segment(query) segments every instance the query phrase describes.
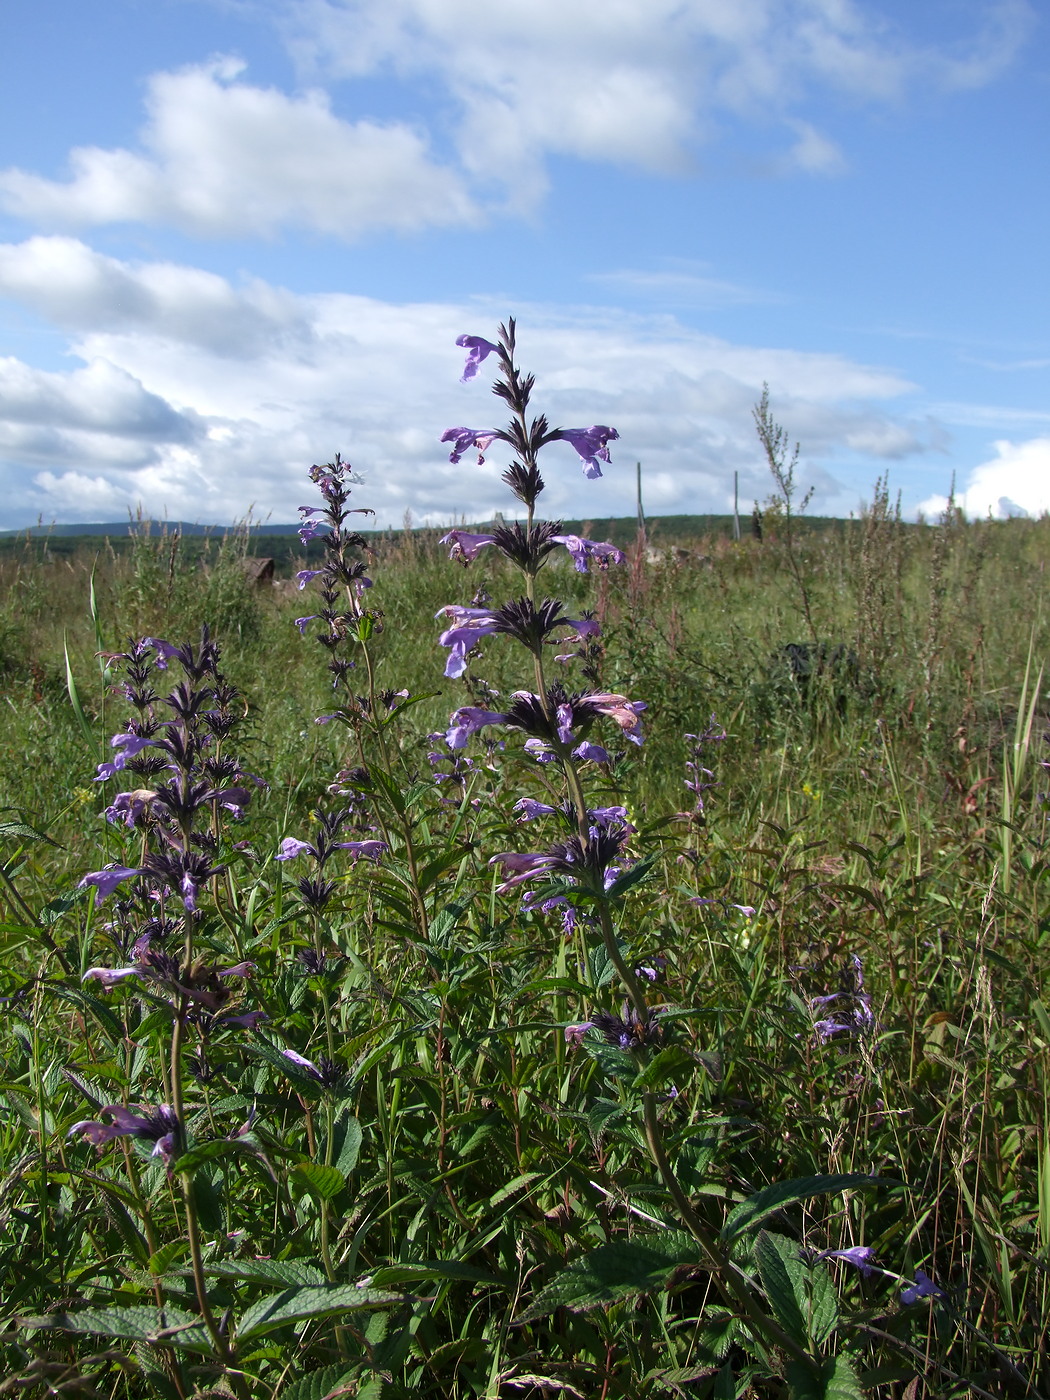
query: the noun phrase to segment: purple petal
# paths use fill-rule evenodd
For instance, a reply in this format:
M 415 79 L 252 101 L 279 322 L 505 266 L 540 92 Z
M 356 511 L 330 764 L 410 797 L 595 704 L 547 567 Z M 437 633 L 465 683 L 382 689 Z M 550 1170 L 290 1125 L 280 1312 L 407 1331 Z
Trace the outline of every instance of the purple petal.
M 467 382 L 477 375 L 480 364 L 490 353 L 498 353 L 499 347 L 486 339 L 478 336 L 464 334 L 457 337 L 456 342 L 457 347 L 467 349 L 468 353 L 464 369 L 461 378 L 461 382 Z
M 96 905 L 110 894 L 124 880 L 142 873 L 141 869 L 114 865 L 110 865 L 100 871 L 85 875 L 78 884 L 77 888 L 94 887 Z
M 274 858 L 279 861 L 287 861 L 306 853 L 316 856 L 317 852 L 312 844 L 289 837 L 282 840 L 280 852 Z

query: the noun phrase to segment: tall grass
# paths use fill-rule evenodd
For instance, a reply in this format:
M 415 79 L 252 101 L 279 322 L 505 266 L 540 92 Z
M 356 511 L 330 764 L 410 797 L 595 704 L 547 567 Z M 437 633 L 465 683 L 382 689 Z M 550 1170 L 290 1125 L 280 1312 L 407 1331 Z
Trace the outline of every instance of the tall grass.
M 690 1208 L 717 1234 L 735 1207 L 774 1182 L 863 1174 L 886 1184 L 799 1200 L 768 1218 L 751 1268 L 780 1320 L 797 1308 L 829 1359 L 820 1377 L 801 1378 L 774 1345 L 759 1365 L 754 1334 L 712 1290 L 712 1274 L 668 1254 L 618 1273 L 608 1252 L 676 1230 L 672 1200 L 650 1161 L 631 1082 L 612 1051 L 568 1045 L 562 1030 L 612 994 L 616 972 L 600 948 L 497 888 L 487 858 L 524 844 L 511 807 L 526 782 L 511 762 L 480 748 L 465 787 L 430 785 L 430 736 L 456 707 L 519 685 L 513 656 L 493 641 L 463 683 L 444 680 L 433 614 L 465 593 L 515 588 L 507 561 L 481 556 L 464 577 L 432 539 L 407 532 L 376 542 L 375 687 L 422 696 L 401 728 L 391 809 L 416 850 L 452 856 L 424 877 L 425 924 L 404 907 L 394 873 L 358 864 L 340 874 L 332 906 L 313 916 L 275 856 L 283 838 L 317 831 L 311 813 L 339 770 L 358 762 L 349 731 L 313 721 L 334 706 L 323 654 L 294 628 L 308 594 L 250 585 L 232 543 L 202 570 L 172 538 L 143 538 L 128 555 L 4 561 L 0 610 L 3 1058 L 0 1131 L 4 1393 L 131 1396 L 229 1394 L 233 1372 L 202 1331 L 199 1284 L 219 1332 L 236 1317 L 246 1393 L 262 1396 L 696 1397 L 1050 1395 L 1050 1175 L 1046 726 L 1047 619 L 1040 608 L 1050 520 L 904 525 L 880 482 L 869 511 L 839 531 L 792 531 L 788 566 L 776 512 L 765 512 L 763 541 L 714 538 L 656 558 L 639 546 L 622 567 L 591 578 L 550 563 L 549 591 L 602 619 L 601 688 L 647 701 L 645 747 L 611 774 L 656 874 L 624 900 L 624 948 L 660 971 L 659 1000 L 685 1013 L 649 1086 Z M 114 959 L 112 919 L 75 885 L 105 861 L 130 863 L 140 837 L 106 824 L 95 769 L 122 720 L 114 670 L 97 652 L 125 650 L 128 637 L 192 638 L 207 619 L 222 646 L 224 671 L 245 697 L 238 745 L 244 768 L 267 781 L 223 848 L 230 867 L 200 938 L 256 967 L 245 1002 L 268 1012 L 272 1031 L 213 1032 L 186 1108 L 199 1157 L 175 1179 L 133 1138 L 96 1153 L 67 1132 L 106 1104 L 158 1102 L 169 1026 L 147 989 L 80 982 L 86 969 Z M 699 811 L 685 786 L 688 743 L 716 714 L 727 737 L 705 751 L 716 780 Z M 283 1044 L 313 1059 L 330 1046 L 341 1073 L 333 1090 L 278 1057 Z M 857 958 L 872 1025 L 822 1036 L 818 1021 L 858 1013 Z M 884 1273 L 818 1254 L 869 1245 Z M 918 1268 L 941 1292 L 904 1303 Z M 310 1288 L 329 1301 L 303 1312 Z

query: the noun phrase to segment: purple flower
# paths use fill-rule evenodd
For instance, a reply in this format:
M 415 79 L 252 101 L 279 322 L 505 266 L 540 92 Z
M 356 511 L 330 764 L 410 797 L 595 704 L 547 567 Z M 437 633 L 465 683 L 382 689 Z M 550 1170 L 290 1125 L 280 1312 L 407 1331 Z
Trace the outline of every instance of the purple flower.
M 442 633 L 439 639 L 440 644 L 451 648 L 444 673 L 447 678 L 459 678 L 466 669 L 466 655 L 482 637 L 498 631 L 498 622 L 491 610 L 483 608 L 473 608 L 456 605 L 449 605 L 439 610 L 437 617 L 450 617 L 460 624 Z
M 270 1020 L 265 1012 L 257 1010 L 237 1015 L 229 1015 L 216 1018 L 215 1024 L 226 1027 L 249 1030 L 253 1030 L 262 1022 Z
M 557 809 L 552 806 L 524 796 L 514 805 L 514 810 L 523 813 L 518 820 L 523 822 L 534 819 L 542 815 L 553 814 Z
M 152 1155 L 162 1157 L 166 1163 L 171 1163 L 180 1129 L 178 1119 L 169 1106 L 163 1105 L 143 1116 L 135 1114 L 121 1105 L 109 1105 L 99 1111 L 113 1120 L 108 1124 L 87 1120 L 78 1122 L 70 1128 L 68 1136 L 78 1132 L 99 1150 L 107 1143 L 119 1137 L 129 1136 L 155 1142 Z
M 584 1036 L 587 1031 L 595 1028 L 595 1023 L 592 1021 L 582 1023 L 578 1023 L 566 1026 L 564 1029 L 564 1039 L 567 1044 L 582 1044 Z
M 119 884 L 126 879 L 143 873 L 142 869 L 110 864 L 102 870 L 85 875 L 78 884 L 77 888 L 93 887 L 95 894 L 94 904 L 108 897 Z
M 111 805 L 105 811 L 106 820 L 113 824 L 121 820 L 130 828 L 134 827 L 156 795 L 153 791 L 147 788 L 118 794 Z
M 572 750 L 572 756 L 585 761 L 590 761 L 600 764 L 607 764 L 611 763 L 611 757 L 607 750 L 600 745 L 585 741 Z
M 440 438 L 440 442 L 451 442 L 453 447 L 448 460 L 453 464 L 458 464 L 467 450 L 476 449 L 478 453 L 478 465 L 484 464 L 484 454 L 495 439 L 503 435 L 497 430 L 460 427 L 446 429 Z
M 539 738 L 529 738 L 524 742 L 523 749 L 530 757 L 543 764 L 555 761 L 556 755 L 549 745 Z
M 914 1284 L 902 1290 L 901 1300 L 904 1305 L 910 1305 L 923 1298 L 945 1299 L 947 1295 L 940 1287 L 935 1284 L 923 1270 L 916 1268 Z
M 554 857 L 549 853 L 516 853 L 508 852 L 493 856 L 487 864 L 492 865 L 498 863 L 502 865 L 505 873 L 510 875 L 498 888 L 498 892 L 502 893 L 527 880 L 549 872 L 554 864 Z
M 294 620 L 294 624 L 300 632 L 300 636 L 305 636 L 307 626 L 310 621 L 315 620 L 321 615 L 308 615 L 310 616 L 301 617 Z
M 614 720 L 628 739 L 639 745 L 643 742 L 638 716 L 647 709 L 646 703 L 639 701 L 631 702 L 623 695 L 611 693 L 598 693 L 587 696 L 588 703 L 595 707 L 600 713 Z
M 316 857 L 317 853 L 313 844 L 289 837 L 282 840 L 280 851 L 274 859 L 281 861 L 285 861 L 293 859 L 305 853 L 309 853 Z
M 559 438 L 568 442 L 581 457 L 585 476 L 589 479 L 595 479 L 602 476 L 600 462 L 610 463 L 610 457 L 607 445 L 609 441 L 618 439 L 619 435 L 616 430 L 604 425 L 593 425 L 585 429 L 561 429 L 558 433 Z
M 838 1259 L 849 1263 L 858 1269 L 863 1277 L 867 1277 L 880 1270 L 872 1262 L 875 1256 L 875 1251 L 872 1247 L 859 1245 L 844 1249 L 822 1251 L 815 1256 L 816 1259 Z
M 572 558 L 576 572 L 587 573 L 589 568 L 588 562 L 592 557 L 600 569 L 607 569 L 609 563 L 623 563 L 625 557 L 622 551 L 609 543 L 597 543 L 575 535 L 551 535 L 552 542 L 564 545 Z
M 294 1051 L 288 1049 L 284 1049 L 280 1052 L 283 1057 L 315 1079 L 320 1082 L 322 1076 L 316 1064 Z
M 313 570 L 306 569 L 297 572 L 296 577 L 298 581 L 298 587 L 300 591 L 305 589 L 308 583 L 314 578 L 325 572 L 323 569 Z
M 457 337 L 455 344 L 461 348 L 467 349 L 468 353 L 464 369 L 461 378 L 461 382 L 468 382 L 476 376 L 480 365 L 490 353 L 499 353 L 499 347 L 482 337 L 464 334 Z
M 378 863 L 380 855 L 388 849 L 387 844 L 382 840 L 372 840 L 341 842 L 335 844 L 337 849 L 344 849 L 350 851 L 354 860 L 363 857 Z
M 128 760 L 141 752 L 143 748 L 153 745 L 158 741 L 146 736 L 122 732 L 114 735 L 110 742 L 112 747 L 119 750 L 116 758 L 112 761 L 98 765 L 97 775 L 94 781 L 105 781 L 124 769 Z
M 469 738 L 487 725 L 505 723 L 507 718 L 505 714 L 491 712 L 480 707 L 466 706 L 459 709 L 452 714 L 449 722 L 450 726 L 445 737 L 449 749 L 458 750 L 465 747 Z
M 82 981 L 93 980 L 98 980 L 104 989 L 110 989 L 129 977 L 140 975 L 140 969 L 134 965 L 117 969 L 109 969 L 98 967 L 88 969 L 82 976 Z
M 455 528 L 440 539 L 440 544 L 451 544 L 449 559 L 460 561 L 465 565 L 471 563 L 481 549 L 495 542 L 495 535 L 480 533 L 471 533 Z

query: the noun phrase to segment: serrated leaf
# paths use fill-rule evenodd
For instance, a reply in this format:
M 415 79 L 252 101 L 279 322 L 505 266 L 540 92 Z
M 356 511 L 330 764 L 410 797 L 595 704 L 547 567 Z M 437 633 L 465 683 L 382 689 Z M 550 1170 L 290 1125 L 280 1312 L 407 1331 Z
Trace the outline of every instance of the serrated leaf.
M 810 1306 L 809 1327 L 810 1338 L 814 1347 L 821 1347 L 828 1339 L 838 1325 L 840 1316 L 837 1293 L 827 1269 L 819 1265 L 809 1269 Z
M 266 1161 L 257 1142 L 247 1138 L 226 1138 L 216 1139 L 194 1146 L 175 1160 L 171 1168 L 175 1173 L 193 1174 L 201 1165 L 221 1159 L 227 1159 L 235 1157 L 248 1157 Z M 273 1175 L 271 1168 L 269 1174 Z
M 302 1377 L 287 1388 L 280 1391 L 280 1400 L 325 1400 L 335 1390 L 354 1379 L 356 1371 L 347 1369 L 346 1362 L 338 1362 Z
M 264 1284 L 272 1284 L 282 1287 L 323 1286 L 327 1282 L 323 1271 L 315 1265 L 304 1260 L 260 1260 L 219 1261 L 205 1266 L 205 1274 L 228 1279 L 237 1279 Z
M 799 1258 L 797 1244 L 782 1237 L 760 1230 L 755 1244 L 754 1258 L 766 1296 L 775 1316 L 785 1330 L 800 1346 L 805 1347 L 809 1341 L 807 1324 L 808 1302 L 806 1294 L 806 1267 Z
M 344 1174 L 335 1167 L 313 1162 L 301 1162 L 293 1168 L 291 1174 L 306 1190 L 315 1199 L 326 1202 L 333 1199 L 347 1186 Z
M 663 1286 L 674 1269 L 682 1265 L 700 1264 L 700 1256 L 697 1242 L 685 1231 L 667 1231 L 661 1234 L 637 1238 L 633 1242 L 604 1245 L 575 1261 L 556 1275 L 539 1293 L 518 1320 L 525 1323 L 546 1315 L 560 1306 L 574 1311 L 582 1311 L 627 1297 L 653 1291 Z
M 824 1400 L 865 1400 L 865 1394 L 851 1360 L 847 1356 L 839 1355 L 832 1360 L 830 1373 L 825 1381 Z
M 149 1257 L 148 1268 L 151 1274 L 157 1276 L 168 1273 L 173 1263 L 183 1257 L 187 1250 L 187 1246 L 182 1240 L 176 1240 L 164 1245 Z
M 378 1267 L 371 1275 L 372 1283 L 379 1288 L 395 1287 L 414 1282 L 438 1280 L 465 1281 L 479 1284 L 506 1285 L 508 1279 L 457 1261 L 419 1261 Z
M 876 1186 L 891 1184 L 887 1178 L 878 1178 L 862 1173 L 818 1175 L 790 1180 L 772 1185 L 754 1194 L 734 1208 L 727 1219 L 719 1238 L 723 1242 L 734 1241 L 755 1228 L 771 1215 L 791 1204 L 823 1195 L 836 1194 L 845 1190 L 871 1189 Z
M 693 1056 L 678 1046 L 669 1046 L 659 1051 L 636 1077 L 635 1088 L 649 1088 L 662 1087 L 670 1078 L 683 1078 L 687 1074 L 695 1073 L 696 1063 Z
M 21 1319 L 21 1325 L 36 1328 L 50 1328 L 82 1334 L 104 1336 L 212 1354 L 212 1344 L 206 1329 L 194 1315 L 177 1308 L 167 1307 L 160 1309 L 145 1306 L 125 1307 L 112 1307 L 82 1309 L 73 1313 L 59 1312 L 42 1317 Z
M 59 843 L 45 833 L 27 823 L 20 821 L 5 821 L 0 823 L 0 839 L 11 838 L 16 838 L 20 840 L 37 840 L 46 842 L 60 849 Z
M 335 1313 L 395 1305 L 403 1301 L 402 1296 L 375 1289 L 337 1284 L 289 1289 L 253 1304 L 239 1320 L 237 1336 L 242 1341 L 296 1322 L 324 1317 Z
M 585 1115 L 588 1128 L 592 1136 L 596 1139 L 600 1138 L 609 1128 L 623 1121 L 625 1114 L 624 1106 L 617 1101 L 606 1099 L 598 1099 L 588 1107 Z
M 333 1165 L 345 1177 L 356 1167 L 363 1138 L 362 1126 L 349 1110 L 350 1100 L 336 1109 L 333 1119 L 333 1139 L 331 1156 Z M 323 1155 L 328 1156 L 326 1143 Z

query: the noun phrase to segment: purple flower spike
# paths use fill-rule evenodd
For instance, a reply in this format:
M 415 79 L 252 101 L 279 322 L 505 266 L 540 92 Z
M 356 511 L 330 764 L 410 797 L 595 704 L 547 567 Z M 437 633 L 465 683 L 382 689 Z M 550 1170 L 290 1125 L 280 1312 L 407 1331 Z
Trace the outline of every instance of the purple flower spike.
M 904 1305 L 910 1305 L 923 1298 L 945 1299 L 947 1295 L 939 1286 L 935 1284 L 923 1270 L 915 1269 L 915 1284 L 902 1290 L 901 1300 Z
M 155 1142 L 152 1156 L 161 1156 L 168 1165 L 173 1158 L 180 1125 L 172 1109 L 165 1104 L 145 1115 L 137 1115 L 121 1105 L 108 1105 L 99 1111 L 113 1120 L 108 1124 L 98 1121 L 83 1120 L 70 1127 L 68 1136 L 78 1132 L 89 1142 L 100 1150 L 109 1142 L 119 1137 L 133 1137 Z
M 468 450 L 476 449 L 478 453 L 478 465 L 484 464 L 484 454 L 495 439 L 503 435 L 496 430 L 455 427 L 446 430 L 442 435 L 440 441 L 454 443 L 449 458 L 450 463 L 457 465 Z
M 471 380 L 477 375 L 480 365 L 489 354 L 499 352 L 499 347 L 486 339 L 478 336 L 464 334 L 457 337 L 456 342 L 457 347 L 466 349 L 468 353 L 464 369 L 461 378 L 461 382 L 467 382 Z
M 108 897 L 119 884 L 126 879 L 143 873 L 141 869 L 114 865 L 109 865 L 103 870 L 85 875 L 78 884 L 77 888 L 94 887 L 96 904 Z
M 454 529 L 441 538 L 440 543 L 451 545 L 449 558 L 467 565 L 473 561 L 479 550 L 495 542 L 495 535 L 480 533 L 470 533 L 464 530 Z
M 872 1247 L 858 1245 L 846 1249 L 822 1251 L 816 1255 L 816 1259 L 833 1259 L 842 1260 L 856 1267 L 864 1278 L 880 1271 L 873 1263 L 875 1251 Z
M 593 425 L 585 429 L 560 429 L 558 435 L 561 439 L 570 443 L 581 457 L 585 476 L 589 479 L 602 477 L 601 462 L 610 463 L 610 457 L 607 442 L 619 439 L 618 431 L 605 425 Z
M 599 543 L 574 535 L 555 535 L 550 537 L 553 543 L 564 545 L 572 558 L 575 570 L 584 573 L 589 572 L 589 560 L 593 559 L 599 569 L 606 570 L 610 562 L 620 564 L 624 562 L 624 553 L 610 543 Z

